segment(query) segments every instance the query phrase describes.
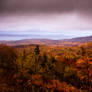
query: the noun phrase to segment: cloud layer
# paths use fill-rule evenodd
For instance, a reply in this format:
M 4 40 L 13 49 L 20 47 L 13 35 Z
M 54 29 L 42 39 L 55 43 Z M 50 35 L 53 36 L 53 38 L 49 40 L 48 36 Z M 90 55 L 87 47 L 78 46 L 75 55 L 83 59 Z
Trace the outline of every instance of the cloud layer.
M 3 34 L 0 33 L 0 35 L 8 34 L 9 32 L 9 35 L 12 31 L 16 36 L 16 32 L 17 33 L 22 35 L 22 33 L 26 34 L 27 32 L 27 30 L 30 34 L 33 33 L 31 36 L 34 38 L 38 36 L 45 37 L 50 38 L 48 37 L 59 39 L 60 37 L 60 39 L 68 37 L 74 37 L 81 36 L 92 35 L 92 0 L 0 0 L 0 31 L 1 31 L 5 33 Z M 39 34 L 36 33 L 38 32 Z
M 75 11 L 88 12 L 92 13 L 92 0 L 0 0 L 0 11 L 3 12 L 13 12 L 17 11 L 28 12 L 35 12 L 33 11 L 37 12 L 41 11 L 42 12 L 66 12 Z
M 5 16 L 7 15 L 1 17 L 0 20 L 0 30 L 14 30 L 19 31 L 23 30 L 21 31 L 26 30 L 36 30 L 40 31 L 41 30 L 49 32 L 54 31 L 70 30 L 88 30 L 92 29 L 92 19 L 91 19 L 88 17 L 80 16 L 80 14 L 74 13 L 68 13 L 62 14 L 62 13 L 60 14 L 34 14 L 22 15 L 20 14 L 16 15 L 18 14 L 9 15 Z

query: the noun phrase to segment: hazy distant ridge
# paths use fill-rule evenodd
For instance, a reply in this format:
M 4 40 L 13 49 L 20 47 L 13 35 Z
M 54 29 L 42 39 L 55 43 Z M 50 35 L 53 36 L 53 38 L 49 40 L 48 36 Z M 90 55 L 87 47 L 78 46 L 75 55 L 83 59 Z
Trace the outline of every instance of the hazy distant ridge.
M 0 41 L 0 44 L 15 45 L 22 45 L 35 44 L 49 45 L 65 46 L 67 46 L 78 45 L 78 44 L 87 42 L 92 41 L 92 36 L 87 36 L 89 37 L 81 37 L 69 39 L 59 40 L 43 39 L 28 39 L 13 41 Z

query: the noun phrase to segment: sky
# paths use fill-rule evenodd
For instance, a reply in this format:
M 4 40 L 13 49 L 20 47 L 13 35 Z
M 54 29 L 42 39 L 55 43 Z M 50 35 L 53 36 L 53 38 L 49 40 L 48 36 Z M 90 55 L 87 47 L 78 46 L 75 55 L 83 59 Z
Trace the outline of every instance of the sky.
M 92 0 L 0 0 L 0 40 L 14 40 L 25 39 L 38 38 L 45 39 L 43 38 L 50 39 L 65 39 L 77 37 L 88 36 L 92 35 Z

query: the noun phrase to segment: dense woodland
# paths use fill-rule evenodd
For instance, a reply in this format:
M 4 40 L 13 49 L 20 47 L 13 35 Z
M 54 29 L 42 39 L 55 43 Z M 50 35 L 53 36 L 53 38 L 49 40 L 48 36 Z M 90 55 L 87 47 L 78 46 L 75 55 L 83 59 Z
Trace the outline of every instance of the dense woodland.
M 80 46 L 68 47 L 53 46 L 39 45 L 13 46 L 12 47 L 4 45 L 0 45 L 0 92 L 92 92 L 92 70 L 91 72 L 92 66 L 92 43 L 88 43 Z

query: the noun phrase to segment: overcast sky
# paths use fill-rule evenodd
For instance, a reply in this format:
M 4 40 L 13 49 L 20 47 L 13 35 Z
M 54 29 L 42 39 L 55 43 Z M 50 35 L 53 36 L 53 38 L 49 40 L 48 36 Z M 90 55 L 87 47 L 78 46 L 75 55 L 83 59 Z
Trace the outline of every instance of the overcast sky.
M 53 35 L 55 35 L 55 33 L 61 34 L 61 37 L 60 37 L 56 34 L 57 36 L 56 37 L 57 39 L 61 39 L 71 37 L 85 36 L 92 35 L 92 0 L 0 0 L 0 35 L 4 35 L 4 34 L 8 32 L 10 35 L 12 31 L 13 34 L 18 34 L 20 33 L 22 35 L 26 34 L 27 31 L 28 35 L 30 33 L 35 35 L 34 37 L 36 38 L 37 33 L 40 33 L 40 36 L 42 35 L 46 35 L 47 38 L 49 38 L 49 35 L 47 34 L 50 34 L 50 38 L 54 38 Z M 44 36 L 43 36 L 40 38 L 44 38 Z M 3 34 L 2 33 L 3 30 Z

